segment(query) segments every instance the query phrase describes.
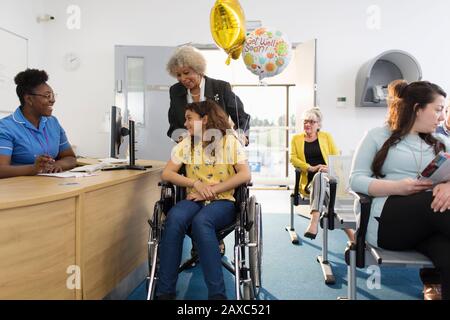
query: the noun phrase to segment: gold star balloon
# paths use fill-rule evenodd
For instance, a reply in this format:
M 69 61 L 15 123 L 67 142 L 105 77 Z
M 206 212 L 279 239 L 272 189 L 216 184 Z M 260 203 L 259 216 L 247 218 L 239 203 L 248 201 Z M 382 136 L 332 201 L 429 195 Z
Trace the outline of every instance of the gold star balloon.
M 218 46 L 222 48 L 228 55 L 226 63 L 228 66 L 232 58 L 236 60 L 240 57 L 246 33 L 244 13 L 238 1 L 236 0 L 217 0 L 211 11 L 210 20 L 210 27 L 213 38 Z

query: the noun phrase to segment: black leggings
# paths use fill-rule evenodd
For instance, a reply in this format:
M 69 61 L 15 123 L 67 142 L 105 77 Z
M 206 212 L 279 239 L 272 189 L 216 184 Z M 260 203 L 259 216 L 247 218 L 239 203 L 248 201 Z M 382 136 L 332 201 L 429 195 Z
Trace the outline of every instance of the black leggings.
M 450 300 L 450 209 L 443 212 L 434 212 L 431 208 L 431 203 L 433 199 L 432 192 L 421 192 L 416 194 L 408 196 L 390 196 L 387 200 L 384 206 L 379 220 L 378 237 L 378 246 L 390 250 L 417 250 L 430 258 L 437 269 L 439 269 L 442 287 L 442 297 L 446 300 Z

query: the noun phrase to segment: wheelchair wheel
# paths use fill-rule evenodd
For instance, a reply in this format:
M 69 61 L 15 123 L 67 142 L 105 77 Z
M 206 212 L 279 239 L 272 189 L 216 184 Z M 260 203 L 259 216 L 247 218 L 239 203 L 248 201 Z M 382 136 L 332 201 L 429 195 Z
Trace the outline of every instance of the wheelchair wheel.
M 156 244 L 159 244 L 160 238 L 160 233 L 163 221 L 164 221 L 163 207 L 161 203 L 159 201 L 155 204 L 153 216 L 151 220 L 149 220 L 150 227 L 149 234 L 148 249 L 148 253 L 149 269 L 151 269 L 152 265 L 153 258 L 155 251 Z
M 249 231 L 249 238 L 250 242 L 256 244 L 256 246 L 249 246 L 249 261 L 250 275 L 252 282 L 254 296 L 258 296 L 261 287 L 262 269 L 262 248 L 263 244 L 262 239 L 262 219 L 261 208 L 260 204 L 256 202 L 255 196 L 251 196 L 249 200 L 247 206 L 248 220 L 252 225 Z
M 147 278 L 147 285 L 146 285 L 148 294 L 147 295 L 148 300 L 153 299 L 155 286 L 156 277 L 158 266 L 158 248 L 161 236 L 161 231 L 165 216 L 163 212 L 164 204 L 159 200 L 155 205 L 152 219 L 148 221 L 150 226 L 149 230 L 148 251 L 148 256 L 149 274 Z

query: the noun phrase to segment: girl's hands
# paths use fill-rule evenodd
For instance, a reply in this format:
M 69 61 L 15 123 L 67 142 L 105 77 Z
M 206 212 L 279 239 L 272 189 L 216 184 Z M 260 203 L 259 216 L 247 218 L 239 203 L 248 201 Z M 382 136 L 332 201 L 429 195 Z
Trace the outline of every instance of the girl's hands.
M 188 195 L 186 199 L 189 200 L 197 202 L 204 201 L 206 200 L 197 192 L 193 192 Z
M 215 199 L 217 195 L 213 189 L 213 186 L 208 185 L 204 183 L 199 180 L 196 180 L 193 185 L 199 196 L 203 198 L 203 200 L 207 200 L 210 201 Z

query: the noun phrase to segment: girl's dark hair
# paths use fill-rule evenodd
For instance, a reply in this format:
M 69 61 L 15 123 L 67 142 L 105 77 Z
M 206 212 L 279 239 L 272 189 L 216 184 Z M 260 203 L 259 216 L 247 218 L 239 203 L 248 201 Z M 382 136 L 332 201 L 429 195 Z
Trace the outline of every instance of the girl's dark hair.
M 416 114 L 419 109 L 424 109 L 426 105 L 434 101 L 437 96 L 447 97 L 445 91 L 437 85 L 426 81 L 417 81 L 407 85 L 403 84 L 398 97 L 393 102 L 390 108 L 394 108 L 396 112 L 390 112 L 387 122 L 391 132 L 391 136 L 386 140 L 381 148 L 376 154 L 372 163 L 372 169 L 373 175 L 377 178 L 384 177 L 381 170 L 390 148 L 400 142 L 404 136 L 410 132 L 416 120 Z M 420 138 L 424 140 L 426 143 L 434 148 L 435 155 L 440 151 L 445 149 L 445 146 L 430 133 L 419 133 Z
M 186 106 L 185 111 L 189 110 L 196 113 L 200 115 L 200 117 L 208 116 L 208 120 L 206 125 L 206 129 L 215 129 L 220 130 L 223 136 L 225 136 L 227 130 L 232 129 L 229 121 L 228 116 L 222 108 L 212 100 L 206 100 L 204 101 L 191 103 Z
M 48 74 L 43 70 L 32 69 L 28 69 L 21 72 L 16 75 L 14 79 L 16 86 L 17 84 L 16 91 L 17 95 L 19 98 L 21 105 L 24 106 L 25 102 L 24 96 L 27 94 L 33 93 L 33 90 L 38 86 L 47 82 L 48 80 Z
M 222 108 L 212 100 L 205 100 L 205 101 L 190 103 L 186 106 L 185 111 L 189 110 L 198 114 L 199 114 L 202 119 L 204 116 L 208 116 L 208 118 L 205 129 L 214 129 L 219 130 L 224 138 L 227 133 L 227 130 L 232 129 L 229 121 L 228 116 Z M 205 145 L 215 144 L 220 141 L 215 141 L 215 137 L 214 135 L 210 141 L 205 142 Z M 191 139 L 191 147 L 192 153 L 194 150 L 194 139 Z M 213 155 L 215 155 L 215 148 L 213 151 Z

